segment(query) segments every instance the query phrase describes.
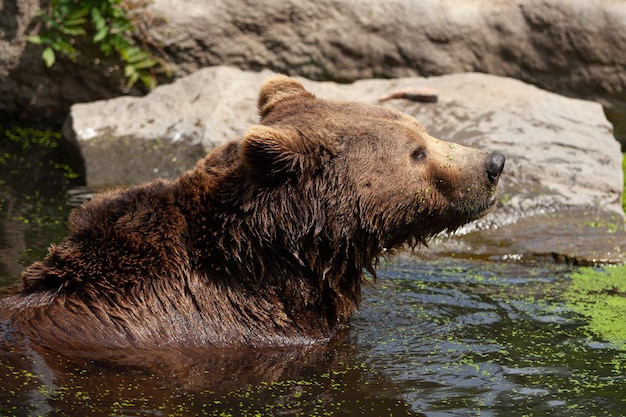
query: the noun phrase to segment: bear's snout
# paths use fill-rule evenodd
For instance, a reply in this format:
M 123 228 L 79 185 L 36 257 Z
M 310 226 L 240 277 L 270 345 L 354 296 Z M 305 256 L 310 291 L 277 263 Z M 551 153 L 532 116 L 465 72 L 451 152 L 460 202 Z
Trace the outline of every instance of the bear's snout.
M 488 157 L 486 163 L 486 172 L 489 180 L 492 185 L 497 185 L 500 176 L 503 170 L 505 163 L 505 157 L 502 153 L 498 152 L 492 152 Z

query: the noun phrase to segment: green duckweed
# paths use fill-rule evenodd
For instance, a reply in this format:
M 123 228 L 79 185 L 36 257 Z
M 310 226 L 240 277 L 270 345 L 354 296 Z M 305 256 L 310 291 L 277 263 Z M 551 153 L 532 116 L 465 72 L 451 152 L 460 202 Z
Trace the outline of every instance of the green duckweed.
M 587 318 L 589 332 L 600 337 L 605 340 L 619 346 L 623 349 L 626 348 L 626 323 L 624 319 L 626 315 L 626 266 L 617 266 L 607 267 L 602 270 L 591 268 L 581 269 L 572 275 L 572 281 L 565 295 L 565 299 L 571 309 Z

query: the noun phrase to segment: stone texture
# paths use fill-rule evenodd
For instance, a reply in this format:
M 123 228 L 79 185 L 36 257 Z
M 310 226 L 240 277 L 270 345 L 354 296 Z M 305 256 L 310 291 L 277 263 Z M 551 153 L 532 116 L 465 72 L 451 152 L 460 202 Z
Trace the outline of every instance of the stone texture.
M 164 47 L 178 66 L 178 75 L 190 74 L 201 67 L 224 64 L 251 70 L 267 69 L 317 80 L 353 81 L 365 78 L 392 78 L 408 76 L 428 76 L 462 72 L 483 72 L 516 78 L 562 94 L 601 101 L 618 129 L 618 136 L 626 138 L 626 8 L 622 0 L 468 0 L 453 2 L 442 0 L 413 1 L 409 0 L 319 0 L 308 2 L 293 0 L 254 2 L 247 0 L 155 0 L 149 12 L 155 17 L 149 31 Z M 61 59 L 51 70 L 46 70 L 40 58 L 42 47 L 25 43 L 25 36 L 37 30 L 33 22 L 40 2 L 32 0 L 0 1 L 0 112 L 21 112 L 30 116 L 63 113 L 71 104 L 116 96 L 124 91 L 118 67 L 106 62 L 95 63 L 93 52 L 83 53 L 75 65 Z
M 64 136 L 79 143 L 85 161 L 87 185 L 94 188 L 101 188 L 109 185 L 136 184 L 158 177 L 171 179 L 190 168 L 214 146 L 242 135 L 246 129 L 258 120 L 256 116 L 256 104 L 257 94 L 263 79 L 272 72 L 267 71 L 262 74 L 242 71 L 226 67 L 211 67 L 157 88 L 145 97 L 124 97 L 72 106 L 64 128 Z
M 592 265 L 622 263 L 626 258 L 624 254 L 626 237 L 622 217 L 611 212 L 569 206 L 528 215 L 519 216 L 510 223 L 472 233 L 458 234 L 451 237 L 438 237 L 425 249 L 419 251 L 420 255 L 426 257 L 456 256 L 487 259 L 497 261 L 534 262 L 553 262 L 587 266 Z
M 433 245 L 431 251 L 469 253 L 477 246 L 471 242 L 478 230 L 492 242 L 483 252 L 500 256 L 551 256 L 577 263 L 616 262 L 623 256 L 613 240 L 602 240 L 602 249 L 587 247 L 583 241 L 571 247 L 561 244 L 559 240 L 540 239 L 534 243 L 525 236 L 523 244 L 514 247 L 506 242 L 522 235 L 519 225 L 541 223 L 545 232 L 572 233 L 582 236 L 623 222 L 621 203 L 622 179 L 620 146 L 612 135 L 611 127 L 598 103 L 563 97 L 513 79 L 475 73 L 466 73 L 427 78 L 413 77 L 389 80 L 373 79 L 347 84 L 301 80 L 309 90 L 324 98 L 376 103 L 379 97 L 395 90 L 431 86 L 439 92 L 439 102 L 435 104 L 416 103 L 405 100 L 391 100 L 384 103 L 414 116 L 423 123 L 432 135 L 443 139 L 485 149 L 502 151 L 507 157 L 505 172 L 501 180 L 501 206 L 488 217 L 461 230 L 454 239 Z M 158 176 L 172 177 L 195 164 L 195 160 L 215 145 L 238 138 L 256 121 L 256 101 L 259 87 L 270 72 L 247 72 L 227 67 L 212 67 L 201 70 L 170 85 L 159 87 L 144 98 L 122 98 L 73 106 L 66 128 L 67 134 L 78 141 L 86 158 L 87 180 L 91 186 L 98 187 L 112 183 L 134 183 Z M 160 146 L 187 150 L 187 159 L 161 155 L 157 173 L 153 156 L 143 157 L 147 150 Z M 568 232 L 557 232 L 557 224 L 563 225 Z M 126 167 L 117 173 L 115 166 Z M 615 233 L 617 241 L 625 236 Z
M 182 68 L 192 72 L 199 66 L 226 64 L 252 69 L 267 68 L 312 79 L 351 81 L 364 78 L 433 75 L 461 72 L 484 72 L 524 79 L 552 89 L 595 95 L 599 91 L 626 98 L 626 10 L 622 2 L 614 0 L 472 0 L 452 3 L 445 0 L 412 1 L 402 0 L 379 1 L 318 0 L 312 3 L 293 0 L 264 2 L 263 7 L 249 0 L 215 1 L 208 4 L 202 0 L 154 0 L 153 13 L 167 16 L 168 25 L 154 28 Z
M 202 66 L 224 64 L 252 70 L 269 69 L 310 79 L 348 82 L 368 78 L 394 78 L 408 76 L 428 76 L 462 72 L 482 72 L 516 78 L 565 95 L 602 101 L 622 134 L 626 135 L 626 71 L 626 7 L 621 0 L 470 0 L 459 2 L 443 0 L 412 1 L 404 0 L 379 1 L 319 0 L 312 2 L 293 0 L 264 2 L 262 7 L 248 0 L 206 2 L 202 0 L 154 0 L 153 13 L 167 15 L 168 25 L 154 28 L 154 33 L 184 72 L 191 72 Z

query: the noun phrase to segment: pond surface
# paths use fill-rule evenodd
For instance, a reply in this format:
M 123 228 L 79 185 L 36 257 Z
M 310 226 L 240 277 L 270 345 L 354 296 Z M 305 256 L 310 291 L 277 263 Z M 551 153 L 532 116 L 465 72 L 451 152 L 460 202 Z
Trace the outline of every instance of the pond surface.
M 66 356 L 17 342 L 0 323 L 0 416 L 269 416 L 339 416 L 343 415 L 398 416 L 622 416 L 626 407 L 626 351 L 601 340 L 588 331 L 587 320 L 570 309 L 563 295 L 569 286 L 572 267 L 553 265 L 448 258 L 433 260 L 406 251 L 391 258 L 378 270 L 378 281 L 365 288 L 361 310 L 346 330 L 327 346 L 288 349 L 110 352 L 108 358 L 92 358 L 75 351 Z M 46 246 L 61 239 L 73 197 L 67 195 L 83 191 L 74 187 L 71 170 L 64 164 L 35 164 L 19 158 L 17 145 L 0 136 L 0 173 L 0 286 L 5 293 L 18 287 L 21 268 L 45 255 Z
M 298 415 L 557 416 L 621 416 L 626 408 L 626 353 L 587 335 L 584 320 L 567 309 L 558 296 L 568 281 L 568 269 L 448 259 L 428 264 L 416 257 L 402 253 L 381 270 L 378 282 L 365 290 L 362 308 L 348 329 L 328 347 L 268 351 L 230 352 L 146 352 L 145 363 L 67 359 L 54 354 L 5 341 L 0 352 L 0 415 L 43 415 L 162 416 L 213 415 L 217 416 Z

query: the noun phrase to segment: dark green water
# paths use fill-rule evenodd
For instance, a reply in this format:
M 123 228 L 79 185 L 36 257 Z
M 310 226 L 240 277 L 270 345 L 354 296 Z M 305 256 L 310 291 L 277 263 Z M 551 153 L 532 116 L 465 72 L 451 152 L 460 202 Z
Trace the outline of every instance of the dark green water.
M 426 260 L 407 252 L 396 255 L 379 270 L 379 282 L 365 288 L 362 307 L 350 326 L 328 346 L 265 350 L 236 350 L 152 351 L 133 354 L 112 351 L 110 360 L 84 360 L 68 358 L 14 342 L 6 330 L 0 345 L 0 416 L 332 416 L 351 415 L 382 416 L 623 416 L 626 409 L 626 352 L 601 340 L 587 331 L 586 319 L 570 310 L 561 295 L 569 282 L 570 267 L 542 264 L 503 263 L 455 259 Z M 3 289 L 19 284 L 19 273 L 25 265 L 43 256 L 48 245 L 62 237 L 69 208 L 67 192 L 77 185 L 66 164 L 53 161 L 56 147 L 45 145 L 34 160 L 33 151 L 4 138 L 0 152 L 0 278 Z

